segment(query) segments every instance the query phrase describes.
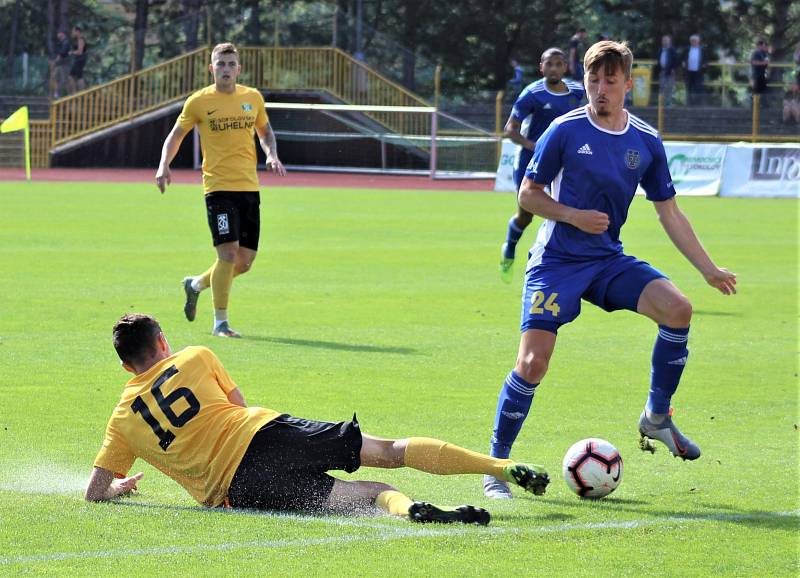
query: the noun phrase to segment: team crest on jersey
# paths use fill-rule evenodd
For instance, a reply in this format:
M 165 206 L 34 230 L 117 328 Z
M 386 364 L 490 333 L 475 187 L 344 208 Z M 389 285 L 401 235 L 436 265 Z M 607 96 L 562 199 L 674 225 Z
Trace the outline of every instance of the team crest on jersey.
M 633 170 L 639 167 L 641 158 L 640 157 L 640 151 L 632 149 L 628 149 L 625 154 L 625 161 L 626 165 L 629 169 Z
M 217 220 L 218 234 L 223 235 L 228 234 L 230 231 L 228 215 L 227 213 L 221 213 L 217 215 Z
M 242 110 L 246 112 L 252 111 L 252 105 L 248 103 L 244 103 L 246 104 L 242 104 Z

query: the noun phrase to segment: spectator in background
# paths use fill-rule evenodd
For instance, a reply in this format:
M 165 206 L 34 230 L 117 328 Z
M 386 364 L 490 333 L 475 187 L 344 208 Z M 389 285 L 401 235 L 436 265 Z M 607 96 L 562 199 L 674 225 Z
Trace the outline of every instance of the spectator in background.
M 71 60 L 70 55 L 70 43 L 64 30 L 57 33 L 56 52 L 56 57 L 54 62 L 55 86 L 54 98 L 60 98 L 66 96 L 68 92 L 69 68 Z
M 587 35 L 585 28 L 579 28 L 577 32 L 571 37 L 570 41 L 568 71 L 575 81 L 582 82 L 584 73 L 583 64 L 583 60 L 586 47 L 584 42 Z
M 509 92 L 515 97 L 521 92 L 523 83 L 523 69 L 516 59 L 511 59 L 510 64 L 513 70 L 513 77 L 509 81 Z
M 750 60 L 751 66 L 752 88 L 753 94 L 764 95 L 767 91 L 767 73 L 769 62 L 769 51 L 768 46 L 765 40 L 759 39 L 756 44 L 755 50 L 751 53 Z M 761 104 L 765 105 L 766 101 Z
M 88 46 L 79 26 L 73 27 L 71 35 L 74 42 L 74 47 L 69 53 L 73 58 L 72 66 L 69 72 L 71 88 L 71 92 L 80 91 L 85 89 L 85 82 L 83 76 L 84 68 L 86 63 Z
M 796 81 L 787 91 L 784 96 L 783 105 L 783 122 L 787 124 L 796 124 L 800 123 L 800 82 Z
M 687 104 L 692 105 L 696 105 L 701 103 L 703 91 L 703 77 L 705 65 L 705 61 L 701 44 L 701 40 L 699 34 L 693 34 L 690 38 L 690 45 L 687 51 L 683 62 L 685 73 L 685 79 L 687 95 Z
M 671 106 L 674 87 L 676 70 L 678 66 L 678 57 L 677 52 L 672 43 L 672 37 L 669 35 L 664 35 L 661 40 L 662 46 L 656 58 L 659 75 L 659 91 L 663 96 L 665 106 Z

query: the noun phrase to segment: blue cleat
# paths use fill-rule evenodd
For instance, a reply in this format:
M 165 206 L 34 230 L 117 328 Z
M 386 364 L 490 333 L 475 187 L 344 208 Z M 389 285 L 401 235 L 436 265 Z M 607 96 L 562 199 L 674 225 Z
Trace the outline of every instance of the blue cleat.
M 650 440 L 656 440 L 666 445 L 674 457 L 680 457 L 684 460 L 694 460 L 700 457 L 702 451 L 694 442 L 681 433 L 672 421 L 672 407 L 661 423 L 656 424 L 647 418 L 646 411 L 642 412 L 639 422 L 640 442 L 640 448 L 644 451 L 655 452 L 655 448 Z

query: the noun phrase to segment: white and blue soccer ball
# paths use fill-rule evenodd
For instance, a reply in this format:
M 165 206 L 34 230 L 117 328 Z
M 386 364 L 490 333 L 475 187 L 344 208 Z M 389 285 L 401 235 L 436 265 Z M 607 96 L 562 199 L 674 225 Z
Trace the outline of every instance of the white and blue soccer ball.
M 622 480 L 623 468 L 623 461 L 617 449 L 608 441 L 598 438 L 589 438 L 577 442 L 568 449 L 562 464 L 562 472 L 565 480 L 570 489 L 583 498 L 599 499 L 606 496 L 615 490 Z

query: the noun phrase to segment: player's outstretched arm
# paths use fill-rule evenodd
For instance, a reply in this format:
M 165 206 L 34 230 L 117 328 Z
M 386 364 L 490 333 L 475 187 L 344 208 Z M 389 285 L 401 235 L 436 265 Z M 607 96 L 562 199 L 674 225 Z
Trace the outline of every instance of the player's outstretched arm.
M 88 501 L 107 501 L 128 493 L 135 489 L 138 481 L 142 479 L 144 473 L 140 472 L 132 476 L 116 480 L 113 472 L 99 467 L 95 467 L 92 472 L 85 493 L 85 499 Z
M 165 192 L 166 186 L 171 183 L 171 174 L 169 166 L 176 155 L 184 138 L 188 132 L 176 123 L 164 142 L 161 157 L 155 179 L 157 186 L 162 194 Z
M 277 145 L 274 133 L 271 128 L 268 122 L 262 127 L 257 127 L 256 131 L 258 135 L 260 145 L 266 156 L 266 163 L 267 169 L 280 176 L 285 176 L 286 171 L 277 154 Z
M 709 284 L 717 289 L 722 293 L 727 295 L 736 293 L 736 274 L 723 268 L 717 267 L 711 259 L 696 235 L 688 219 L 678 206 L 674 197 L 668 200 L 653 203 L 662 226 L 665 230 L 673 243 L 689 261 L 704 277 Z
M 504 136 L 508 138 L 516 144 L 530 151 L 534 151 L 535 147 L 535 143 L 532 141 L 522 136 L 521 132 L 521 122 L 512 116 L 510 116 L 504 127 Z
M 544 191 L 545 185 L 536 182 L 526 177 L 521 185 L 518 197 L 519 206 L 536 215 L 552 220 L 567 223 L 587 233 L 594 234 L 600 234 L 606 231 L 609 225 L 609 216 L 603 212 L 592 210 L 583 210 L 570 207 L 556 201 Z

